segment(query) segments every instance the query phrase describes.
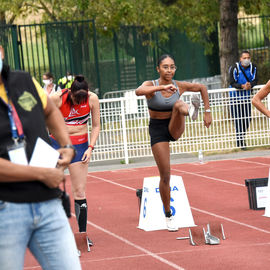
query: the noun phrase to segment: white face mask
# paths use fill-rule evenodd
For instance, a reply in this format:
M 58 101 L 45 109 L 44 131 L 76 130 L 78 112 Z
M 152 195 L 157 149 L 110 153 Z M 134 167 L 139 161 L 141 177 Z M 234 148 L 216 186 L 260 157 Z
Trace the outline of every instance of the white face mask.
M 51 82 L 51 80 L 47 79 L 49 80 L 43 80 L 43 82 L 45 85 L 46 86 L 50 84 Z
M 67 76 L 68 80 L 72 80 L 72 75 L 69 75 Z
M 2 55 L 0 51 L 0 74 L 2 72 L 3 64 Z
M 241 61 L 242 66 L 247 67 L 249 66 L 251 62 L 250 59 L 245 59 Z

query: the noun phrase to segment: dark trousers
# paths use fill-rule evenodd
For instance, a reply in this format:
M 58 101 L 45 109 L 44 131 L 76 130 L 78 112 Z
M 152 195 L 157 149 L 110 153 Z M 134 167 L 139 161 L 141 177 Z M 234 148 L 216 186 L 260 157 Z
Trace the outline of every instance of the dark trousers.
M 246 146 L 245 139 L 246 132 L 249 127 L 251 120 L 251 104 L 250 99 L 232 99 L 231 102 L 231 113 L 232 117 L 234 120 L 234 124 L 236 132 L 236 137 L 237 147 L 241 147 L 242 148 Z

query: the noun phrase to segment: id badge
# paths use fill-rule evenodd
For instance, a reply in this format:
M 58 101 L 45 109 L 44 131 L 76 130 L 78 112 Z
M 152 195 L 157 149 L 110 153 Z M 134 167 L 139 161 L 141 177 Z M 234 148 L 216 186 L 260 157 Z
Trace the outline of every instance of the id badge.
M 28 162 L 25 150 L 25 142 L 17 142 L 19 143 L 15 143 L 12 145 L 7 147 L 8 154 L 11 162 L 22 165 L 28 165 Z

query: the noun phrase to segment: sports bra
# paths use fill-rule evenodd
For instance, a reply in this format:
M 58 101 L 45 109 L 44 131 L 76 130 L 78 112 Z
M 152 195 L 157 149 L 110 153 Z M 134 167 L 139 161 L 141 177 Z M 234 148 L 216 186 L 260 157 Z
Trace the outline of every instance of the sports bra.
M 175 81 L 173 79 L 172 81 L 175 86 L 176 86 L 177 90 L 177 91 L 167 98 L 162 95 L 161 91 L 157 91 L 153 94 L 155 95 L 149 99 L 147 99 L 148 108 L 153 111 L 158 111 L 165 112 L 172 111 L 174 105 L 177 100 L 179 100 L 180 96 L 179 89 Z M 157 80 L 153 80 L 152 82 L 154 86 L 158 86 L 159 85 L 158 78 Z
M 67 89 L 63 89 L 62 92 L 62 104 L 60 108 L 60 110 L 64 118 L 66 125 L 81 125 L 86 124 L 90 116 L 90 112 L 91 110 L 89 104 L 89 97 L 88 97 L 86 102 L 82 104 L 78 104 L 70 105 L 67 101 L 68 93 Z

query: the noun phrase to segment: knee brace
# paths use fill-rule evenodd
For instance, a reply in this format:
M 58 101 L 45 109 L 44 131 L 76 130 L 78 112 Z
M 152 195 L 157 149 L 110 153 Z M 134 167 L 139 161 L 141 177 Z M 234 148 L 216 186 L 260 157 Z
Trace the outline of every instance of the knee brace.
M 86 232 L 87 220 L 87 203 L 86 199 L 82 199 L 84 200 L 75 200 L 75 213 L 79 228 L 79 232 Z

